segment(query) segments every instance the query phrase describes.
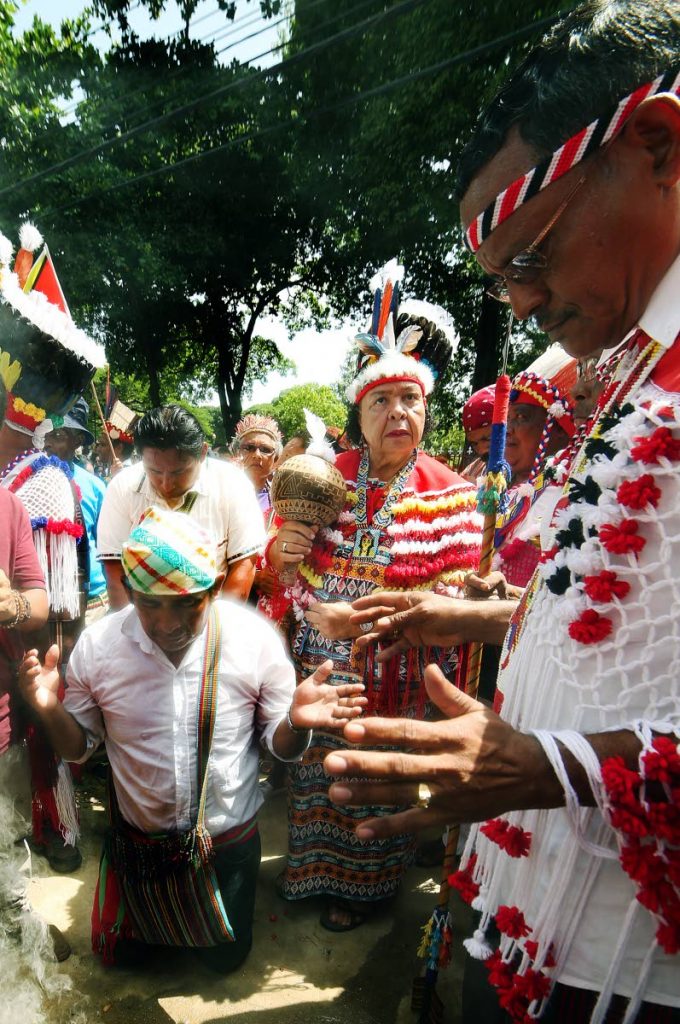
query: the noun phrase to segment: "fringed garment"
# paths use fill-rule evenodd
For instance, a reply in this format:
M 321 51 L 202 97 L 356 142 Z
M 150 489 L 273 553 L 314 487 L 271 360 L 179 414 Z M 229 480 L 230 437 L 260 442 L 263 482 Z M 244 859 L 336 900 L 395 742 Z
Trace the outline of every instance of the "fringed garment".
M 348 482 L 347 503 L 333 529 L 320 530 L 312 553 L 300 569 L 294 595 L 297 618 L 291 631 L 291 647 L 299 680 L 308 677 L 326 658 L 334 661 L 333 683 L 364 681 L 369 702 L 367 713 L 423 719 L 429 714 L 423 682 L 424 667 L 431 662 L 438 664 L 450 680 L 462 680 L 464 665 L 457 649 L 431 648 L 411 651 L 382 666 L 376 662 L 376 647 L 360 650 L 353 640 L 329 641 L 301 617 L 309 600 L 351 602 L 376 590 L 436 590 L 454 595 L 467 572 L 479 566 L 481 521 L 475 510 L 475 493 L 470 484 L 427 455 L 418 452 L 387 490 L 371 482 L 363 492 L 356 482 L 362 471 L 362 452 L 354 451 L 340 455 L 336 464 Z M 359 820 L 394 809 L 373 807 L 349 808 L 334 805 L 327 796 L 330 779 L 323 770 L 323 758 L 331 751 L 346 745 L 336 734 L 316 733 L 302 761 L 291 766 L 289 794 L 289 853 L 282 884 L 285 896 L 292 900 L 320 894 L 371 902 L 394 895 L 413 854 L 414 837 L 409 834 L 372 842 L 358 842 L 354 831 Z M 363 472 L 368 461 L 363 453 Z
M 490 980 L 511 1020 L 521 1024 L 540 1018 L 555 982 L 599 993 L 587 1021 L 602 1024 L 614 993 L 630 999 L 622 1023 L 633 1024 L 642 1002 L 680 1008 L 680 808 L 680 752 L 680 584 L 680 335 L 668 352 L 642 332 L 636 332 L 603 396 L 591 431 L 569 469 L 568 480 L 549 529 L 543 533 L 542 560 L 518 608 L 505 641 L 498 686 L 503 698 L 503 716 L 516 728 L 537 736 L 565 791 L 565 809 L 517 811 L 474 827 L 452 884 L 481 915 L 480 927 L 464 944 L 471 955 L 486 961 Z M 584 736 L 614 729 L 634 731 L 643 747 L 637 771 L 626 767 L 619 756 L 599 762 Z M 568 749 L 585 770 L 598 806 L 581 808 L 569 784 L 556 740 Z M 487 939 L 493 922 L 501 934 L 500 948 L 494 951 Z
M 31 521 L 34 542 L 46 583 L 49 606 L 48 626 L 29 639 L 43 654 L 55 642 L 60 648 L 62 670 L 65 665 L 83 624 L 83 582 L 87 577 L 87 548 L 78 491 L 70 466 L 54 456 L 47 456 L 35 449 L 18 455 L 0 474 L 0 485 L 16 495 L 26 509 Z M 31 774 L 33 838 L 37 845 L 45 844 L 51 832 L 61 836 L 67 844 L 75 845 L 78 834 L 78 819 L 74 792 L 69 769 L 54 753 L 41 728 L 28 717 L 20 726 L 19 733 L 27 742 Z M 17 660 L 21 652 L 17 647 Z

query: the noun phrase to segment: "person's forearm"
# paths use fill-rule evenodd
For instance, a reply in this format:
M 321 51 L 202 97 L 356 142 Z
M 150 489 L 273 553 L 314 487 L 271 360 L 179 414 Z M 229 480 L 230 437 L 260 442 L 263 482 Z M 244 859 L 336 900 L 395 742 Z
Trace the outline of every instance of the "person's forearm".
M 31 609 L 31 616 L 18 628 L 23 632 L 29 633 L 39 629 L 46 623 L 48 615 L 48 604 L 46 591 L 39 589 L 23 591 L 23 596 L 29 601 Z
M 246 601 L 250 593 L 255 575 L 255 558 L 248 557 L 240 560 L 230 566 L 222 589 L 222 594 L 242 601 Z
M 539 741 L 534 737 L 524 737 L 535 744 L 536 757 L 526 778 L 526 791 L 514 809 L 548 809 L 563 806 L 565 802 L 564 791 Z M 583 735 L 593 749 L 600 764 L 611 757 L 621 756 L 629 769 L 637 769 L 641 746 L 635 734 L 627 729 L 618 731 Z M 596 806 L 596 801 L 585 770 L 578 760 L 558 738 L 557 745 L 570 782 L 582 806 Z
M 59 703 L 54 707 L 48 710 L 34 710 L 47 736 L 49 742 L 57 755 L 67 761 L 77 761 L 84 755 L 87 745 L 85 732 L 72 715 Z
M 123 583 L 123 572 L 120 560 L 112 560 L 104 560 L 102 564 L 105 577 L 111 611 L 117 611 L 125 607 L 130 601 L 128 592 Z
M 294 759 L 304 752 L 309 740 L 309 730 L 303 730 L 291 729 L 287 716 L 279 723 L 272 740 L 272 746 L 275 754 L 285 760 Z M 290 715 L 293 725 L 295 725 L 295 709 L 291 708 Z
M 469 602 L 469 620 L 463 630 L 470 642 L 484 643 L 499 646 L 503 643 L 512 615 L 517 607 L 517 602 L 509 600 L 491 600 Z

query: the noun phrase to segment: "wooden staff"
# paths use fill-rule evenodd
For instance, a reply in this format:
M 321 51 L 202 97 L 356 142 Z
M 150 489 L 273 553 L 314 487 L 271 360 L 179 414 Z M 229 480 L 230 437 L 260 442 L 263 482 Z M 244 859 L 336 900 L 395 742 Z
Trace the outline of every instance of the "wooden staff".
M 95 404 L 102 426 L 105 435 L 110 449 L 112 465 L 117 459 L 110 436 L 106 427 L 106 423 L 100 403 L 95 388 L 94 380 L 91 380 L 91 388 Z
M 497 381 L 495 391 L 490 444 L 485 485 L 478 496 L 478 510 L 484 517 L 480 562 L 478 574 L 483 578 L 490 573 L 495 548 L 494 543 L 497 518 L 502 497 L 507 487 L 507 481 L 504 474 L 505 448 L 508 408 L 511 383 L 509 376 L 502 374 Z M 476 699 L 478 689 L 483 645 L 475 641 L 470 648 L 465 685 L 466 693 Z

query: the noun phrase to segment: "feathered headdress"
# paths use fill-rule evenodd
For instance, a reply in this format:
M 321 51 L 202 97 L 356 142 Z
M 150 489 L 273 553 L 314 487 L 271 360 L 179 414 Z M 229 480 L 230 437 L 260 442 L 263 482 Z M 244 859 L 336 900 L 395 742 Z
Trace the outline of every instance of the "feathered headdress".
M 510 395 L 510 404 L 525 404 L 538 406 L 546 410 L 547 416 L 528 482 L 533 482 L 544 466 L 547 448 L 554 425 L 559 425 L 570 438 L 576 432 L 573 416 L 573 403 L 569 393 L 576 381 L 576 360 L 568 356 L 558 344 L 552 345 L 525 370 L 521 371 L 513 380 Z
M 411 301 L 400 303 L 400 285 L 405 269 L 392 259 L 371 281 L 374 297 L 372 316 L 369 331 L 358 334 L 355 339 L 359 351 L 356 377 L 345 393 L 349 401 L 356 405 L 367 392 L 378 384 L 389 381 L 413 381 L 419 384 L 424 397 L 430 394 L 441 372 L 445 369 L 459 341 L 449 315 L 440 307 L 424 302 Z
M 264 433 L 271 437 L 276 444 L 281 444 L 282 440 L 282 436 L 278 424 L 273 418 L 257 414 L 248 414 L 240 420 L 236 426 L 235 433 L 237 440 L 242 440 L 244 436 L 250 433 Z

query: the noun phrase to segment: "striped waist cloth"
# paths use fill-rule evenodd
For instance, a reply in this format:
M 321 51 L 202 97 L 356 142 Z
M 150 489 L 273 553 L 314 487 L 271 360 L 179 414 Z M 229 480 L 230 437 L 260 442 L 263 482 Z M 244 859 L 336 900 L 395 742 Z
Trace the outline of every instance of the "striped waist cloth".
M 90 610 L 101 607 L 108 609 L 109 605 L 109 600 L 108 593 L 105 591 L 88 599 L 86 605 L 86 610 Z
M 212 836 L 212 847 L 216 849 L 245 842 L 251 838 L 256 834 L 258 826 L 257 821 L 257 816 L 253 815 L 250 819 L 224 832 L 217 836 Z

